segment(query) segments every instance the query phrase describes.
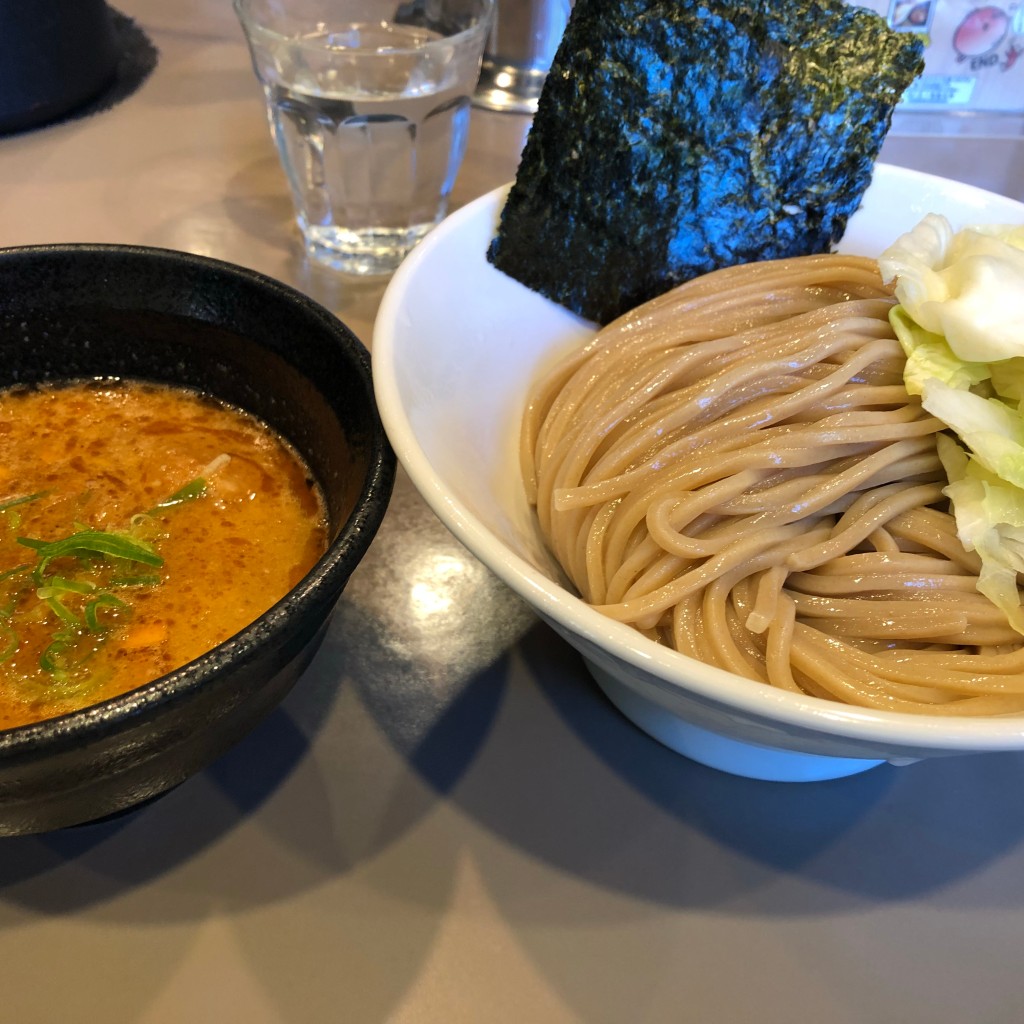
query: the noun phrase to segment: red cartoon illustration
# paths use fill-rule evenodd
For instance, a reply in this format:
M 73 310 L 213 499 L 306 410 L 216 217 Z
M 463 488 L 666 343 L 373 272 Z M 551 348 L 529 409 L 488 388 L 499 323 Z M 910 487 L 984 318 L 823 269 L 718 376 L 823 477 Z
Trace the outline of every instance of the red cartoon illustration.
M 1009 15 L 997 6 L 983 6 L 975 9 L 965 16 L 953 35 L 953 46 L 960 60 L 982 56 L 996 49 L 1006 36 L 1010 23 Z

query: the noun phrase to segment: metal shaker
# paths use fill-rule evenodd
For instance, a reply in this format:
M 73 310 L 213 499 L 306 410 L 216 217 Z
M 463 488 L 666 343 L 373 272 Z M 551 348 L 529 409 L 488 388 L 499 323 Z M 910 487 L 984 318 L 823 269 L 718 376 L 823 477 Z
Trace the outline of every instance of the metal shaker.
M 473 99 L 475 105 L 489 109 L 532 113 L 536 111 L 538 99 L 547 73 L 568 21 L 572 0 L 498 0 L 492 30 L 485 50 L 479 84 Z

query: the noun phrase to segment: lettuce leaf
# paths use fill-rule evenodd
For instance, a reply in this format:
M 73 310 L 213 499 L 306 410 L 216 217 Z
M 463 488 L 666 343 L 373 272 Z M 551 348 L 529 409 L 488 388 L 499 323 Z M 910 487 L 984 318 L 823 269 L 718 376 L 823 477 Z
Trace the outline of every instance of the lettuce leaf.
M 982 559 L 978 589 L 1004 612 L 1013 628 L 1024 635 L 1024 618 L 1018 574 L 1024 572 L 1024 238 L 1024 225 L 983 225 L 955 232 L 946 218 L 930 213 L 910 232 L 898 239 L 878 260 L 884 281 L 894 281 L 898 305 L 889 318 L 907 357 L 904 382 L 909 393 L 921 396 L 923 407 L 958 437 L 939 436 L 939 454 L 950 483 L 943 492 L 950 498 L 961 542 Z
M 966 362 L 989 362 L 1024 355 L 1024 291 L 1019 287 L 1024 278 L 1024 227 L 1003 225 L 968 228 L 954 234 L 947 218 L 929 213 L 917 227 L 897 240 L 878 261 L 884 280 L 896 279 L 895 295 L 911 319 L 926 331 L 944 337 L 956 357 Z
M 1005 400 L 1014 402 L 1019 410 L 1024 406 L 1024 356 L 1017 356 L 988 365 L 993 391 Z
M 958 536 L 967 551 L 974 551 L 980 556 L 982 567 L 979 575 L 978 590 L 1004 612 L 1011 626 L 1024 635 L 1024 616 L 1018 588 L 1018 573 L 1024 572 L 1024 492 L 987 470 L 971 457 L 949 436 L 939 435 L 938 451 L 950 482 L 943 492 L 950 498 L 957 526 Z
M 985 398 L 963 389 L 953 388 L 935 378 L 926 383 L 922 397 L 922 404 L 926 410 L 953 430 L 986 470 L 1018 488 L 1024 489 L 1024 420 L 1018 412 L 998 398 Z
M 927 382 L 933 378 L 959 389 L 968 388 L 990 378 L 989 364 L 982 362 L 966 362 L 957 357 L 943 336 L 926 330 L 914 321 L 903 306 L 896 306 L 891 310 L 889 319 L 907 357 L 907 365 L 904 374 L 904 384 L 910 394 L 921 395 Z

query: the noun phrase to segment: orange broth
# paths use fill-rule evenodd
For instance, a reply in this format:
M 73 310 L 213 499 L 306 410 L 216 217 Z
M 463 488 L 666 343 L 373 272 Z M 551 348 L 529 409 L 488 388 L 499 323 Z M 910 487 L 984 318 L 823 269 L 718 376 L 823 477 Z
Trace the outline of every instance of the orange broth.
M 187 663 L 248 625 L 292 588 L 327 549 L 328 525 L 322 497 L 302 459 L 281 437 L 248 413 L 187 390 L 135 382 L 105 381 L 0 391 L 0 729 L 66 713 L 128 691 Z M 86 551 L 46 558 L 47 550 L 23 542 L 55 542 L 75 534 L 84 545 L 113 539 L 148 561 Z M 159 505 L 183 490 L 181 500 L 165 508 Z

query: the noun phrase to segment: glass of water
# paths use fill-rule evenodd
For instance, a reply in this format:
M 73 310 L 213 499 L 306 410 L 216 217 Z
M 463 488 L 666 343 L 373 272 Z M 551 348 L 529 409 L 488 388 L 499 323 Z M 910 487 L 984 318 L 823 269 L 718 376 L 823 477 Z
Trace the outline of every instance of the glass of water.
M 492 18 L 494 0 L 415 0 L 397 5 L 380 0 L 233 0 L 248 42 L 255 70 L 265 92 L 269 123 L 291 190 L 306 249 L 314 260 L 352 274 L 379 274 L 393 271 L 412 247 L 445 216 L 450 191 L 464 155 L 471 103 Z

